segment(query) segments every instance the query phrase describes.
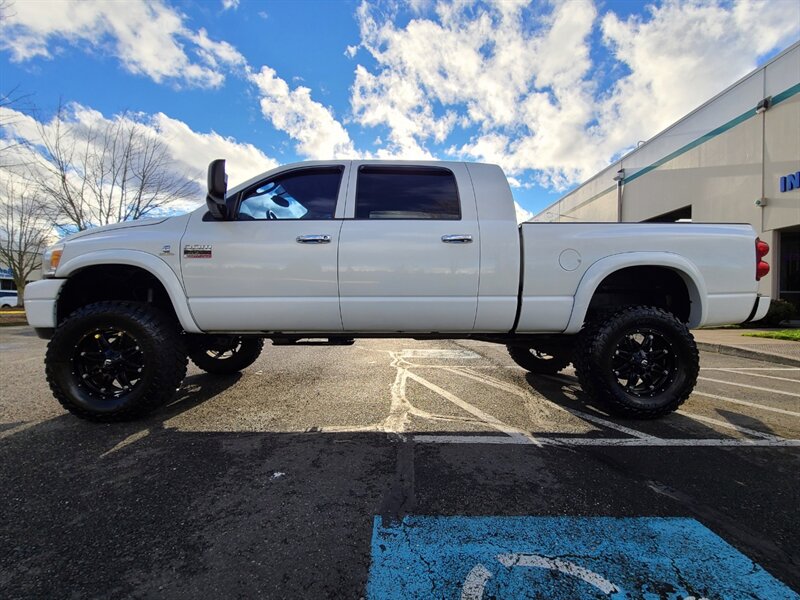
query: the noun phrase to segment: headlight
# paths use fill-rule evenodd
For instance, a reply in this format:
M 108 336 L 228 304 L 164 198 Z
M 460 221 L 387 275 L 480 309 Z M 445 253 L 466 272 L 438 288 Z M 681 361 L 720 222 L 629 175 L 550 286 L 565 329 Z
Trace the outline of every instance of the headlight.
M 47 278 L 54 277 L 60 261 L 64 248 L 64 244 L 57 244 L 47 248 L 43 253 L 42 264 L 42 268 L 43 276 Z

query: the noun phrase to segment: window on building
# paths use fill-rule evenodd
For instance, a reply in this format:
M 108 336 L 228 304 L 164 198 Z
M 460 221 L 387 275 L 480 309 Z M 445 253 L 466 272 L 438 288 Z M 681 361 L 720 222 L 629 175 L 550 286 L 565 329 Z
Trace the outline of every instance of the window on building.
M 692 222 L 692 207 L 689 205 L 676 210 L 653 217 L 642 222 L 664 223 L 679 222 Z
M 325 167 L 292 171 L 261 182 L 244 192 L 238 215 L 238 220 L 310 220 L 333 219 L 343 171 L 343 167 Z
M 461 216 L 457 186 L 454 175 L 450 170 L 438 167 L 363 166 L 359 169 L 357 185 L 355 219 L 430 219 L 459 220 Z

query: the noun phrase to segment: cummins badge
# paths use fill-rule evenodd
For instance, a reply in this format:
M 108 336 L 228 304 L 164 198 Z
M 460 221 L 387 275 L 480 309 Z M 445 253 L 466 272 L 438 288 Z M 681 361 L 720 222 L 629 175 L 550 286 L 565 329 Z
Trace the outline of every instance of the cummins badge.
M 183 253 L 184 258 L 212 258 L 212 245 L 208 244 L 190 244 L 184 246 Z

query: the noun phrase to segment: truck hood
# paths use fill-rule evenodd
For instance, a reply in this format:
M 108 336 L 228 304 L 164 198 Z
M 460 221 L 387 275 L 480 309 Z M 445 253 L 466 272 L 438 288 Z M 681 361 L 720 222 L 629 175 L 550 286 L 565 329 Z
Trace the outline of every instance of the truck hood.
M 82 231 L 65 237 L 62 241 L 67 242 L 97 234 L 116 230 L 157 225 L 169 219 L 171 217 L 163 217 L 161 218 L 155 218 L 141 219 L 133 221 L 128 221 L 94 228 Z

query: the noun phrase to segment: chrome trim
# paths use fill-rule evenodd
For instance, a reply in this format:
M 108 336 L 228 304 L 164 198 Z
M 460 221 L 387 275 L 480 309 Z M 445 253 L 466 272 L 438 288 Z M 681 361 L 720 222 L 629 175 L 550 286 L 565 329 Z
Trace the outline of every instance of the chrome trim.
M 442 242 L 447 243 L 471 243 L 473 240 L 472 235 L 466 234 L 451 234 L 449 235 L 443 235 L 441 238 Z
M 313 234 L 311 235 L 307 235 L 299 236 L 295 239 L 298 243 L 309 244 L 325 244 L 330 243 L 331 239 L 331 235 L 317 234 Z

